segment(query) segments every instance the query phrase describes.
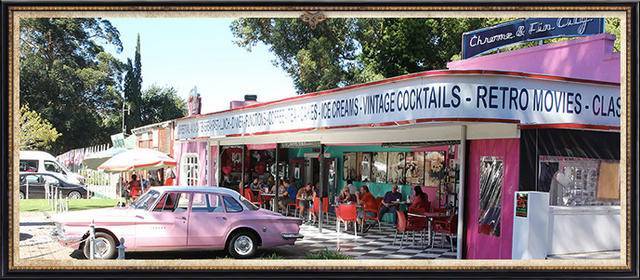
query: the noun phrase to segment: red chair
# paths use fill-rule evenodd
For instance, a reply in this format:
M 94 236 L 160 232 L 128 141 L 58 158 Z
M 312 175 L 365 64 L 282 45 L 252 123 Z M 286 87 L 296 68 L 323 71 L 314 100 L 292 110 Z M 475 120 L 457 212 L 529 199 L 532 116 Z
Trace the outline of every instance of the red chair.
M 322 198 L 322 212 L 325 214 L 323 215 L 326 219 L 328 224 L 329 219 L 328 214 L 329 206 L 329 202 L 328 198 Z M 320 204 L 320 200 L 318 197 L 314 197 L 313 201 L 313 205 L 312 212 L 318 214 L 319 212 Z M 317 214 L 316 217 L 319 217 Z
M 449 238 L 450 248 L 453 252 L 453 238 L 457 233 L 457 229 L 458 215 L 452 215 L 445 219 L 434 219 L 433 224 L 433 233 L 440 233 L 444 240 L 445 236 Z M 433 242 L 431 246 L 433 248 Z
M 363 235 L 364 233 L 364 225 L 365 227 L 367 221 L 371 220 L 376 222 L 379 228 L 379 232 L 382 232 L 381 228 L 381 224 L 379 214 L 380 209 L 382 202 L 383 198 L 375 198 L 376 205 L 375 208 L 365 208 L 364 211 L 363 219 L 362 223 L 363 223 L 361 228 Z M 372 213 L 373 215 L 374 216 L 367 215 L 367 213 Z
M 403 241 L 406 233 L 413 233 L 413 237 L 412 242 L 416 241 L 415 240 L 415 232 L 425 233 L 424 232 L 427 226 L 426 217 L 420 217 L 419 215 L 411 214 L 407 217 L 403 211 L 397 210 L 397 225 L 393 243 L 395 245 L 396 240 L 398 233 L 402 234 L 401 236 L 400 245 L 402 248 Z
M 289 202 L 286 206 L 286 213 L 284 213 L 288 216 L 289 215 L 289 211 L 292 206 L 294 209 L 294 216 L 297 216 L 298 203 L 298 199 L 296 199 L 295 202 Z
M 256 199 L 253 193 L 250 188 L 246 188 L 245 187 L 243 196 L 248 200 L 254 204 L 259 205 L 257 206 L 262 207 L 262 200 L 258 194 L 258 198 Z
M 337 206 L 336 207 L 336 229 L 337 233 L 341 233 L 340 232 L 341 223 L 345 222 L 345 230 L 348 223 L 353 221 L 354 225 L 354 234 L 357 238 L 357 209 L 355 204 L 342 204 Z

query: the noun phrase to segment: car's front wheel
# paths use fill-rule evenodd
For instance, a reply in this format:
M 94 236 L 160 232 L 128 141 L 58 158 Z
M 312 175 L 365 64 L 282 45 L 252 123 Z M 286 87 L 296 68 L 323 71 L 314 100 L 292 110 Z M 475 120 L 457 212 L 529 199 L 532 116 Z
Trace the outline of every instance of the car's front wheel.
M 234 234 L 230 240 L 228 247 L 228 251 L 231 256 L 235 258 L 250 258 L 254 256 L 256 252 L 257 248 L 257 238 L 250 232 L 242 231 Z
M 72 192 L 68 193 L 67 197 L 70 199 L 80 199 L 82 198 L 82 194 L 81 196 L 80 192 L 76 191 L 70 191 Z
M 21 190 L 19 193 L 19 199 L 25 199 L 25 195 Z
M 114 259 L 117 255 L 116 243 L 113 237 L 107 233 L 101 232 L 95 232 L 95 238 L 94 259 Z M 83 250 L 84 256 L 88 259 L 90 259 L 90 243 L 88 238 L 84 245 Z

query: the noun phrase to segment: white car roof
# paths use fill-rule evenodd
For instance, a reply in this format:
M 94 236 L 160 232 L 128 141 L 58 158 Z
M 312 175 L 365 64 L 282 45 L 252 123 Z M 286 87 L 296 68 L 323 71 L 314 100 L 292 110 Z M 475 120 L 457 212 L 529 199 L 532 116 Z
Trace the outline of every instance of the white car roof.
M 46 159 L 57 160 L 54 156 L 49 153 L 42 151 L 20 151 L 20 159 Z
M 155 186 L 151 188 L 162 193 L 171 191 L 194 192 L 202 192 L 215 193 L 231 195 L 240 195 L 238 192 L 231 189 L 215 186 Z

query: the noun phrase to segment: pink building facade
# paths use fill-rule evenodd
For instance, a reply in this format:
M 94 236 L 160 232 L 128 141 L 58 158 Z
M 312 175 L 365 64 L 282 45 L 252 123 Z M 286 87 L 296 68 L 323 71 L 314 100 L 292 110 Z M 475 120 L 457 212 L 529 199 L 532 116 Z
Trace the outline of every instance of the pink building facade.
M 459 204 L 465 207 L 460 213 L 459 257 L 467 259 L 511 259 L 513 242 L 514 194 L 518 191 L 550 192 L 548 180 L 539 175 L 549 171 L 555 176 L 559 168 L 571 169 L 577 157 L 594 166 L 619 162 L 619 104 L 620 57 L 613 49 L 614 37 L 604 34 L 448 63 L 448 69 L 411 74 L 263 103 L 232 103 L 230 110 L 205 114 L 194 114 L 176 121 L 176 160 L 180 163 L 178 183 L 193 185 L 220 185 L 224 174 L 222 152 L 224 148 L 235 149 L 239 146 L 274 149 L 276 144 L 311 143 L 334 146 L 369 148 L 411 144 L 424 145 L 423 151 L 433 150 L 428 143 L 457 142 L 454 159 L 465 166 L 465 180 L 459 183 L 458 195 L 465 194 Z M 481 185 L 485 180 L 483 171 L 488 159 L 501 163 L 493 167 L 500 172 L 500 186 L 492 190 L 495 198 L 487 203 Z M 590 200 L 588 206 L 602 204 L 599 187 L 597 197 Z M 337 159 L 335 171 L 343 173 L 342 159 Z M 381 100 L 380 106 L 361 106 L 374 100 Z M 227 165 L 242 161 L 242 156 L 235 156 Z M 458 153 L 461 143 L 466 145 L 466 154 Z M 615 200 L 608 199 L 604 206 L 615 206 Z M 435 190 L 428 189 L 430 197 L 435 196 Z
M 465 220 L 466 234 L 465 258 L 474 259 L 508 259 L 512 258 L 514 193 L 519 190 L 537 190 L 520 182 L 521 145 L 527 145 L 518 138 L 511 139 L 483 140 L 469 141 L 467 189 Z M 608 33 L 517 50 L 472 58 L 448 63 L 447 68 L 454 70 L 509 71 L 545 75 L 617 84 L 620 82 L 620 54 L 614 51 L 615 37 Z M 480 179 L 480 159 L 484 156 L 495 156 L 504 160 L 504 182 L 502 196 L 501 236 L 495 236 L 479 233 L 478 224 L 479 214 L 479 188 L 476 188 Z M 529 126 L 524 125 L 519 127 L 523 133 L 537 133 L 536 129 L 543 128 L 564 127 L 539 125 Z M 615 127 L 600 127 L 574 126 L 579 129 L 592 129 L 596 131 L 616 131 Z M 566 124 L 564 128 L 573 128 Z M 613 133 L 615 138 L 619 133 Z

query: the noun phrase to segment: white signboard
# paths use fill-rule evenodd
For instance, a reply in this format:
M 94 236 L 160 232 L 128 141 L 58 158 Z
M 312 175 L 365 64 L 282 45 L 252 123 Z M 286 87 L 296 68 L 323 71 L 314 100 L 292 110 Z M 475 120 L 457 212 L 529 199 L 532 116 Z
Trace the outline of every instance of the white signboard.
M 176 127 L 176 139 L 186 139 L 198 137 L 220 137 L 231 135 L 293 131 L 306 129 L 338 127 L 418 120 L 435 121 L 475 120 L 484 119 L 488 121 L 516 121 L 522 124 L 577 124 L 620 127 L 621 104 L 619 86 L 595 83 L 585 83 L 493 74 L 447 74 L 426 76 L 395 81 L 390 83 L 357 87 L 326 94 L 306 96 L 253 108 L 224 112 L 177 120 Z

